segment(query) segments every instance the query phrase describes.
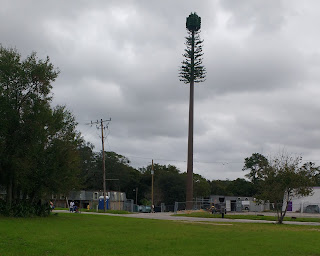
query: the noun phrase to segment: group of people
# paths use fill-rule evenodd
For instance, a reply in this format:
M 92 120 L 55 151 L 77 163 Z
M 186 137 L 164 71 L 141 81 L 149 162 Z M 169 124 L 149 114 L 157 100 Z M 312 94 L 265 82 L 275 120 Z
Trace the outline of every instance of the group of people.
M 77 213 L 78 212 L 78 208 L 75 204 L 74 201 L 71 201 L 69 205 L 69 208 L 70 212 L 74 212 Z
M 71 201 L 69 205 L 69 211 L 72 212 L 76 212 L 76 214 L 79 210 L 77 206 L 75 205 L 74 201 Z M 52 201 L 49 202 L 50 209 L 51 211 L 54 210 L 55 207 Z M 88 208 L 89 210 L 89 205 Z

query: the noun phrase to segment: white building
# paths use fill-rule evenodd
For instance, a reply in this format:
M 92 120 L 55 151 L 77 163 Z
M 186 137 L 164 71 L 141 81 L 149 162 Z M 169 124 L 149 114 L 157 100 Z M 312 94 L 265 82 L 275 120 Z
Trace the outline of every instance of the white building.
M 229 196 L 211 195 L 210 198 L 210 202 L 211 202 L 215 204 L 220 203 L 225 203 L 226 211 L 229 212 L 233 212 L 238 211 L 236 212 L 247 211 L 260 212 L 268 210 L 270 210 L 270 204 L 268 203 L 260 203 L 256 202 L 255 198 L 251 197 L 247 197 L 239 196 L 241 197 L 235 196 Z
M 316 213 L 320 213 L 320 187 L 314 187 L 312 192 L 311 195 L 304 197 L 294 197 L 288 205 L 288 212 L 297 212 Z

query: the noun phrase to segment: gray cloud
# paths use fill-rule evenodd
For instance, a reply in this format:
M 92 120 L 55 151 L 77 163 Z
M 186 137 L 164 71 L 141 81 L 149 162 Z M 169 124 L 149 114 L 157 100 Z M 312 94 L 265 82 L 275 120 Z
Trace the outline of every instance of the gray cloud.
M 54 2 L 34 1 L 25 2 L 4 0 L 0 12 L 0 24 L 1 44 L 6 47 L 16 47 L 25 56 L 35 50 L 41 58 L 49 55 L 53 63 L 62 71 L 54 85 L 54 104 L 64 104 L 75 114 L 84 137 L 100 150 L 101 144 L 98 130 L 85 124 L 92 120 L 112 118 L 106 148 L 128 156 L 134 166 L 139 167 L 149 164 L 152 158 L 162 164 L 173 164 L 186 171 L 188 113 L 189 87 L 178 80 L 178 72 L 184 50 L 185 20 L 190 13 L 196 11 L 202 18 L 202 29 L 201 36 L 204 40 L 204 63 L 208 71 L 206 82 L 195 87 L 195 136 L 194 141 L 195 171 L 210 179 L 218 179 L 243 177 L 242 167 L 244 158 L 255 152 L 269 155 L 285 147 L 290 152 L 302 155 L 305 159 L 318 160 L 319 151 L 317 145 L 320 135 L 319 122 L 316 117 L 320 107 L 317 99 L 319 95 L 319 39 L 317 30 L 320 20 L 317 13 L 318 3 L 314 1 L 307 5 L 299 1 L 181 1 L 97 1 L 93 3 L 87 1 L 67 2 L 59 0 Z
M 255 31 L 261 33 L 273 33 L 276 31 L 281 30 L 286 21 L 286 12 L 288 11 L 283 0 L 279 1 L 256 1 L 252 0 L 238 1 L 227 0 L 225 1 L 220 1 L 222 7 L 223 7 L 232 14 L 229 20 L 229 25 L 234 28 L 243 27 L 251 27 Z

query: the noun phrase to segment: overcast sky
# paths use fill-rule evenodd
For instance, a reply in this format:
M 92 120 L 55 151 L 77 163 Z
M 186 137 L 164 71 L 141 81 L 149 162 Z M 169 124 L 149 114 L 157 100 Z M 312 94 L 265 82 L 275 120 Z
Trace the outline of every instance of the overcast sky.
M 201 37 L 204 41 L 204 64 L 207 70 L 207 80 L 195 86 L 194 171 L 209 179 L 234 179 L 244 177 L 243 166 L 244 158 L 256 152 L 269 156 L 283 150 L 320 164 L 320 34 L 320 2 L 315 0 L 304 1 L 298 0 L 271 0 L 267 1 L 249 0 L 234 1 L 230 0 L 180 0 L 172 1 L 132 0 L 84 1 L 0 0 L 0 43 L 5 47 L 16 47 L 25 57 L 35 50 L 41 58 L 49 56 L 52 62 L 61 72 L 53 86 L 54 104 L 66 105 L 74 114 L 85 139 L 95 145 L 95 150 L 101 150 L 100 132 L 95 128 L 85 124 L 91 121 L 111 118 L 105 149 L 128 157 L 134 167 L 148 166 L 153 158 L 156 163 L 176 165 L 182 172 L 186 172 L 189 90 L 189 86 L 179 81 L 178 74 L 187 33 L 185 28 L 186 16 L 195 11 L 202 19 Z

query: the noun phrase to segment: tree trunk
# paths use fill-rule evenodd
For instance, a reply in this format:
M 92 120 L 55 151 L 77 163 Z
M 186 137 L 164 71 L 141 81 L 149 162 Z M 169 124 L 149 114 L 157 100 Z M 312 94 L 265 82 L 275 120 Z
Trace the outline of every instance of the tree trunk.
M 7 207 L 9 207 L 10 208 L 12 204 L 12 201 L 13 197 L 12 199 L 13 189 L 13 184 L 12 177 L 9 177 L 7 185 L 7 189 L 6 200 Z
M 288 201 L 286 201 L 286 206 L 284 211 L 282 212 L 281 210 L 281 216 L 279 220 L 278 221 L 279 224 L 282 224 L 283 222 L 283 220 L 286 214 L 288 206 Z
M 33 204 L 34 204 L 36 198 L 36 194 L 33 190 L 30 195 L 30 203 Z
M 289 198 L 290 192 L 287 192 L 287 197 L 285 202 L 286 204 L 285 210 L 283 211 L 282 212 L 283 204 L 284 203 L 282 203 L 280 211 L 281 215 L 280 213 L 280 219 L 278 215 L 278 224 L 283 224 L 283 220 L 286 214 L 288 208 Z

